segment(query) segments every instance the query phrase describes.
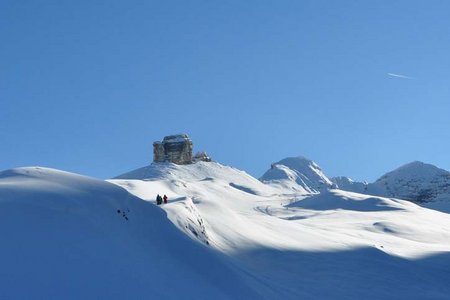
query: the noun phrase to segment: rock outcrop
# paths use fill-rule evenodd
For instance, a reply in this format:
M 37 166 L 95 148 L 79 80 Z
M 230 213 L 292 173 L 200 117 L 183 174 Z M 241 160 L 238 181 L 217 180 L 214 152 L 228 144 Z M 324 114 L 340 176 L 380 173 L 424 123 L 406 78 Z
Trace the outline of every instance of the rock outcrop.
M 158 141 L 153 143 L 154 151 L 154 157 L 153 162 L 170 162 L 181 165 L 195 163 L 193 162 L 201 161 L 210 162 L 211 159 L 206 152 L 202 151 L 198 152 L 194 157 L 193 154 L 193 144 L 191 139 L 185 134 L 178 134 L 164 137 L 162 142 Z
M 178 134 L 164 137 L 162 142 L 153 142 L 154 150 L 154 162 L 171 162 L 177 164 L 189 164 L 193 162 L 193 158 L 192 154 L 193 144 L 190 138 L 185 134 Z
M 200 161 L 211 162 L 211 159 L 205 151 L 200 151 L 202 152 L 197 152 L 194 157 L 194 161 Z

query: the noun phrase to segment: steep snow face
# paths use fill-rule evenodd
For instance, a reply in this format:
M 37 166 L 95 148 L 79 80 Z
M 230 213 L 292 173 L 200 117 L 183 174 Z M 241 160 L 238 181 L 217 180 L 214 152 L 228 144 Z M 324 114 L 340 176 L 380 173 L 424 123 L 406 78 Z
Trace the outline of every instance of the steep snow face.
M 333 190 L 311 195 L 274 185 L 263 184 L 244 172 L 215 163 L 200 163 L 191 165 L 153 164 L 110 181 L 127 189 L 132 193 L 153 203 L 157 193 L 169 195 L 169 203 L 159 207 L 167 212 L 170 219 L 177 227 L 195 240 L 225 254 L 239 267 L 261 284 L 257 289 L 268 299 L 351 299 L 355 298 L 374 299 L 448 299 L 450 276 L 450 234 L 447 229 L 450 225 L 450 215 L 420 207 L 411 202 Z M 134 179 L 126 179 L 127 175 Z
M 260 179 L 262 182 L 272 184 L 278 184 L 285 187 L 300 191 L 304 191 L 310 193 L 317 193 L 334 187 L 333 182 L 327 177 L 319 166 L 314 162 L 306 158 L 300 156 L 298 157 L 292 157 L 286 158 L 272 165 L 272 166 Z
M 346 191 L 354 192 L 359 193 L 367 193 L 368 186 L 368 182 L 361 182 L 353 181 L 351 178 L 343 176 L 337 176 L 339 177 L 334 177 L 330 179 L 336 186 L 339 189 Z
M 392 197 L 414 201 L 418 203 L 425 204 L 429 202 L 436 202 L 445 201 L 450 202 L 450 172 L 439 168 L 433 165 L 417 161 L 405 165 L 380 177 L 376 182 L 370 185 L 369 190 L 375 193 Z
M 155 206 L 132 195 L 119 186 L 103 181 L 61 171 L 37 167 L 23 168 L 0 172 L 0 233 L 3 242 L 0 248 L 0 299 L 143 299 L 209 299 L 258 298 L 262 296 L 250 290 L 249 285 L 238 269 L 232 267 L 225 257 L 193 241 L 179 231 L 167 218 L 166 213 Z

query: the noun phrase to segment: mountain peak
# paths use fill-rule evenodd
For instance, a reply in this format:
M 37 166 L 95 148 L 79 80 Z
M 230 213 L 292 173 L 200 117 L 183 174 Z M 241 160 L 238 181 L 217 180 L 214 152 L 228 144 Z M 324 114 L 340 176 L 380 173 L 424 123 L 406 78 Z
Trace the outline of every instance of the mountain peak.
M 434 165 L 426 163 L 419 161 L 414 161 L 403 165 L 396 169 L 392 171 L 387 173 L 378 179 L 377 182 L 381 181 L 387 177 L 394 178 L 410 179 L 421 180 L 426 180 L 438 176 L 446 175 L 450 175 L 450 173 L 443 169 L 439 168 Z
M 440 169 L 434 165 L 430 164 L 420 161 L 413 161 L 403 165 L 396 169 L 412 169 L 419 168 L 424 169 L 422 168 L 427 168 Z
M 450 185 L 450 172 L 430 164 L 418 161 L 413 161 L 387 173 L 378 179 L 376 181 L 370 188 L 378 194 L 414 201 L 420 203 L 425 203 L 442 199 L 447 198 L 450 192 L 448 188 Z
M 303 156 L 297 156 L 293 157 L 287 157 L 279 161 L 277 164 L 282 164 L 288 166 L 296 167 L 313 166 L 320 169 L 320 167 L 313 161 Z
M 270 169 L 259 179 L 262 181 L 268 183 L 281 183 L 286 184 L 294 188 L 298 187 L 308 192 L 319 192 L 330 188 L 334 185 L 329 178 L 324 173 L 318 164 L 311 160 L 303 156 L 298 156 L 294 157 L 288 157 L 283 159 L 276 163 L 272 164 Z

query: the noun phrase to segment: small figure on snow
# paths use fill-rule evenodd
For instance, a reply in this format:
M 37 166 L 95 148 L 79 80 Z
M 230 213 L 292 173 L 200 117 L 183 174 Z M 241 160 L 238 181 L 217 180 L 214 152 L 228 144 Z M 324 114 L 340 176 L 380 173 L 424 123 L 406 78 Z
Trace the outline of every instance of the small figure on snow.
M 163 200 L 161 196 L 158 194 L 156 198 L 156 203 L 157 205 L 161 205 L 162 204 L 162 200 Z
M 163 197 L 164 204 L 167 204 L 168 202 L 168 198 L 165 194 Z

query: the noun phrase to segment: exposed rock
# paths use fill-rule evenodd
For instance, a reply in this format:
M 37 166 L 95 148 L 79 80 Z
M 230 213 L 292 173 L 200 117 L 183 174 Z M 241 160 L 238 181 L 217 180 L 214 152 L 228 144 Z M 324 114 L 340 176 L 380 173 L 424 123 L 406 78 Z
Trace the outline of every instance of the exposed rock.
M 164 137 L 163 142 L 154 142 L 154 157 L 153 162 L 171 162 L 177 164 L 189 164 L 193 162 L 192 152 L 193 144 L 190 138 L 185 134 L 178 134 Z
M 197 152 L 194 157 L 194 161 L 200 161 L 211 162 L 211 159 L 205 151 L 200 151 L 202 152 Z

